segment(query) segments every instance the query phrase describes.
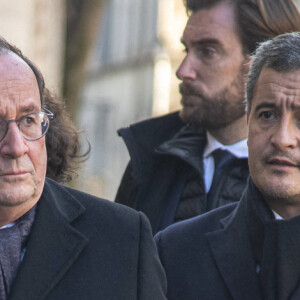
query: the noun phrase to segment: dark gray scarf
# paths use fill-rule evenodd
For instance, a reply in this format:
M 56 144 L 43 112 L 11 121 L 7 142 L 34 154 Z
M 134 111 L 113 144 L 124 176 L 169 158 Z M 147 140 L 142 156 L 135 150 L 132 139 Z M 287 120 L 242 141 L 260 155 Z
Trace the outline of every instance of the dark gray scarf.
M 258 275 L 264 299 L 269 300 L 285 300 L 290 299 L 294 292 L 299 286 L 300 272 L 300 216 L 294 218 L 289 220 L 275 220 L 274 216 L 270 209 L 257 189 L 251 181 L 249 187 L 249 198 L 248 217 L 250 239 L 256 262 L 260 267 Z
M 0 230 L 0 299 L 3 300 L 7 299 L 9 293 L 14 280 L 17 273 L 18 268 L 21 262 L 21 256 L 23 255 L 23 251 L 25 251 L 27 238 L 28 236 L 35 217 L 36 205 L 33 208 L 15 222 L 15 223 L 12 227 L 6 228 Z

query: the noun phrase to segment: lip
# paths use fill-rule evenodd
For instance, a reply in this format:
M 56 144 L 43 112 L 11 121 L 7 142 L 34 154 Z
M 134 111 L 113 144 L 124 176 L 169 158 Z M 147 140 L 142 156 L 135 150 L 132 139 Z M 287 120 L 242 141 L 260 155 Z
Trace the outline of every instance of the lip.
M 20 176 L 25 175 L 29 173 L 28 171 L 9 171 L 7 172 L 1 173 L 0 176 Z
M 273 157 L 267 160 L 267 162 L 268 164 L 277 168 L 298 168 L 299 166 L 291 160 L 283 157 Z

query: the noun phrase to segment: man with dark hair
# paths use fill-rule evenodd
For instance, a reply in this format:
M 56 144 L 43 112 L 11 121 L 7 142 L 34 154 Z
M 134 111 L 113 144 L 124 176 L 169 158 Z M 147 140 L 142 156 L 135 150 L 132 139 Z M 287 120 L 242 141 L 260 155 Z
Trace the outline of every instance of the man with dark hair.
M 255 300 L 265 299 L 270 300 L 300 300 L 300 254 L 299 250 L 300 240 L 300 33 L 289 33 L 277 37 L 270 41 L 262 43 L 256 52 L 251 69 L 246 90 L 250 179 L 239 203 L 230 204 L 198 217 L 171 226 L 158 234 L 156 238 L 161 260 L 167 274 L 168 286 L 167 299 L 172 300 L 216 299 Z
M 248 175 L 246 130 L 246 117 L 244 105 L 244 83 L 250 64 L 250 55 L 255 49 L 258 43 L 282 33 L 300 30 L 300 15 L 293 0 L 186 0 L 185 4 L 190 16 L 183 34 L 182 42 L 186 50 L 186 56 L 177 71 L 177 76 L 182 82 L 179 87 L 182 95 L 182 109 L 179 113 L 173 113 L 169 115 L 144 121 L 119 131 L 127 146 L 131 157 L 117 194 L 116 201 L 142 211 L 149 217 L 154 233 L 175 222 L 198 215 L 228 203 L 238 201 L 245 187 Z
M 62 180 L 68 178 L 73 169 L 69 156 L 77 153 L 77 140 L 69 149 L 66 145 L 66 155 L 60 156 L 62 146 L 59 142 L 68 142 L 70 138 L 78 137 L 76 131 L 69 120 L 65 121 L 63 107 L 55 97 L 54 99 L 44 85 L 42 76 L 38 70 L 19 50 L 0 38 L 0 299 L 21 300 L 43 299 L 47 300 L 118 299 L 165 299 L 165 276 L 159 261 L 149 222 L 144 215 L 133 210 L 63 186 L 46 177 L 47 166 L 52 165 L 51 173 Z M 51 161 L 54 157 L 61 158 L 57 163 Z M 67 140 L 61 141 L 64 136 Z

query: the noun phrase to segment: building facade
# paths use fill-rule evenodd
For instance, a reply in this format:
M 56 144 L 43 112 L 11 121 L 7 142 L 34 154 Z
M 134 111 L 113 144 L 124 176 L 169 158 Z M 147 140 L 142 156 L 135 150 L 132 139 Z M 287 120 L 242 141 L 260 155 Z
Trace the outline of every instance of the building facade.
M 113 200 L 122 175 L 129 158 L 125 145 L 117 134 L 117 129 L 128 125 L 139 120 L 166 113 L 179 107 L 178 81 L 175 75 L 175 71 L 182 57 L 183 48 L 180 44 L 180 38 L 187 19 L 186 13 L 182 2 L 175 0 L 111 0 L 107 5 L 103 17 L 99 39 L 90 67 L 89 74 L 82 97 L 82 104 L 80 124 L 85 131 L 92 146 L 91 156 L 82 170 L 77 184 L 80 189 Z
M 49 87 L 59 93 L 61 89 L 62 79 L 65 29 L 65 23 L 66 19 L 65 14 L 65 1 L 61 0 L 12 0 L 8 1 L 4 0 L 0 0 L 0 35 L 10 42 L 20 48 L 24 54 L 34 61 L 41 70 L 45 77 L 46 82 Z

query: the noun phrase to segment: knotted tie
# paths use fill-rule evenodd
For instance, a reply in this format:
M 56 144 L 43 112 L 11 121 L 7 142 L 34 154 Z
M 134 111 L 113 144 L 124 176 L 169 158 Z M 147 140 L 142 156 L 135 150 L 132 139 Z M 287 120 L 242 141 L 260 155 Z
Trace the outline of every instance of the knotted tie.
M 35 207 L 34 207 L 19 219 L 15 223 L 12 227 L 5 228 L 0 230 L 0 299 L 3 300 L 7 299 L 11 287 L 17 273 L 18 268 L 21 262 L 21 253 L 25 246 L 26 241 L 29 234 L 34 219 L 35 213 Z
M 224 168 L 232 162 L 235 158 L 229 151 L 220 149 L 215 149 L 217 150 L 213 151 L 214 163 L 215 167 L 213 179 L 211 187 L 207 195 L 207 206 L 208 210 L 209 210 L 215 207 L 213 201 L 214 203 L 214 194 L 215 196 L 219 187 L 220 179 L 221 179 Z

